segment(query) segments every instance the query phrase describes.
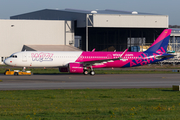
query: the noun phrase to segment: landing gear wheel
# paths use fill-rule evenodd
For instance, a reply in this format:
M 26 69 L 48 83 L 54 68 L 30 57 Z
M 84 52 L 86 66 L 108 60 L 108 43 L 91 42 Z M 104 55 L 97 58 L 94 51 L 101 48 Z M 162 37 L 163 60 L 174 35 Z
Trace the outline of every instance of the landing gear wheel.
M 91 76 L 95 75 L 95 72 L 94 71 L 90 71 L 90 75 L 93 75 Z
M 86 70 L 84 70 L 83 74 L 86 75 L 88 74 L 88 71 Z

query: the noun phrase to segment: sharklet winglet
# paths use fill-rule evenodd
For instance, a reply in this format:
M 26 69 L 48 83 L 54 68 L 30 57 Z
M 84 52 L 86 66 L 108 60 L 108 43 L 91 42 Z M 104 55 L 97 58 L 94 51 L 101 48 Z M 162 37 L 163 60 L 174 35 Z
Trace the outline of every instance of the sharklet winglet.
M 122 59 L 125 55 L 128 50 L 127 48 L 121 55 L 119 58 Z
M 92 51 L 93 53 L 95 51 L 95 47 Z

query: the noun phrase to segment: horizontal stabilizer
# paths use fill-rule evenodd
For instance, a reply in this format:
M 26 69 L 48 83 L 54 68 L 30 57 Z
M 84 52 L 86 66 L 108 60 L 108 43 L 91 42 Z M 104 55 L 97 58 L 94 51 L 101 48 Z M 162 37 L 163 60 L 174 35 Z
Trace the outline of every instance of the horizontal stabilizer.
M 165 59 L 170 58 L 175 56 L 177 55 L 168 54 L 166 55 L 155 56 L 157 57 L 155 58 L 159 60 L 160 59 Z

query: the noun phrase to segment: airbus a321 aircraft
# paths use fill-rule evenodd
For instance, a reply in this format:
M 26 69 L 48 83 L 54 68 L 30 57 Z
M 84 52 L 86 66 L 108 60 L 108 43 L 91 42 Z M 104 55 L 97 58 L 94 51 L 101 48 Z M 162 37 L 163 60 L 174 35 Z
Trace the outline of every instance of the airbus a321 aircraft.
M 97 52 L 93 51 L 89 52 L 79 51 L 26 51 L 14 53 L 3 62 L 7 65 L 22 67 L 58 67 L 60 72 L 79 73 L 84 73 L 86 76 L 88 73 L 88 69 L 90 69 L 90 74 L 94 76 L 95 73 L 93 69 L 96 68 L 113 68 L 130 67 L 139 66 L 153 63 L 164 60 L 175 57 L 174 56 L 174 55 L 166 53 L 167 47 L 168 45 L 171 32 L 171 29 L 165 29 L 149 48 L 144 52 L 127 52 L 127 48 L 124 52 Z

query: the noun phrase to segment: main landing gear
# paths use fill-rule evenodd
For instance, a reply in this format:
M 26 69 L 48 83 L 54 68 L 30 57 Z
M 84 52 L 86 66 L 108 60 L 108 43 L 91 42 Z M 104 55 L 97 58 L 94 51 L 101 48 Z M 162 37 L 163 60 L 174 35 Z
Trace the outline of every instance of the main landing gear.
M 90 75 L 95 75 L 95 72 L 94 71 L 90 71 Z
M 86 75 L 88 75 L 88 70 L 84 70 L 83 74 Z
M 91 65 L 91 68 L 90 75 L 93 75 L 91 76 L 95 75 L 95 73 Z M 83 73 L 84 75 L 88 75 L 88 70 L 86 68 Z

